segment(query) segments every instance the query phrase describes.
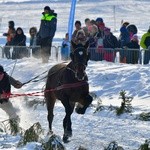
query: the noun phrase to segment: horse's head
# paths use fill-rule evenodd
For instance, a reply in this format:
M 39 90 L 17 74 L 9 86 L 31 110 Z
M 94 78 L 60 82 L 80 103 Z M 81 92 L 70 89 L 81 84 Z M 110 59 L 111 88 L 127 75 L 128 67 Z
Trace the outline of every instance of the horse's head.
M 88 42 L 84 45 L 80 44 L 76 45 L 76 44 L 72 42 L 73 51 L 71 52 L 70 56 L 74 66 L 74 69 L 76 78 L 80 81 L 84 80 L 84 79 L 86 75 L 85 71 L 87 64 L 87 63 L 89 59 L 89 53 L 87 51 L 88 46 L 89 46 Z
M 80 100 L 80 103 L 78 102 L 76 107 L 75 110 L 78 114 L 84 114 L 86 110 L 92 102 L 93 100 L 92 96 L 88 95 L 85 97 L 85 99 Z

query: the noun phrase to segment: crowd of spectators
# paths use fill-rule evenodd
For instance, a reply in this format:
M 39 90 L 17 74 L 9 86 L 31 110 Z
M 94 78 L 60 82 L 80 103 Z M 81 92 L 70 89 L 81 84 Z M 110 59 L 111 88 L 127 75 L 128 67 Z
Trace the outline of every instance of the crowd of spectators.
M 118 51 L 119 55 L 119 60 L 121 63 L 125 63 L 134 64 L 142 63 L 141 60 L 142 57 L 141 48 L 144 50 L 143 59 L 143 64 L 148 64 L 150 60 L 150 50 L 149 52 L 150 46 L 150 29 L 142 36 L 141 41 L 139 41 L 138 32 L 137 26 L 128 22 L 122 22 L 122 24 L 120 28 L 120 33 L 119 37 L 117 37 L 111 32 L 111 28 L 107 27 L 104 22 L 103 18 L 98 18 L 94 20 L 91 20 L 88 18 L 85 19 L 85 23 L 82 27 L 81 21 L 80 20 L 76 20 L 74 25 L 75 29 L 72 35 L 72 40 L 74 43 L 79 44 L 79 43 L 84 45 L 88 40 L 89 44 L 89 48 L 88 51 L 89 51 L 91 55 L 90 59 L 92 60 L 99 61 L 106 60 L 104 61 L 114 62 L 116 58 L 116 54 Z M 63 44 L 62 42 L 62 46 L 63 48 Z M 62 47 L 62 51 L 64 50 Z M 66 50 L 66 45 L 65 48 Z
M 38 32 L 36 27 L 32 27 L 29 29 L 30 39 L 30 45 L 29 45 L 32 50 L 32 56 L 38 58 L 42 58 L 42 62 L 44 63 L 48 63 L 49 58 L 51 54 L 51 51 L 52 41 L 55 34 L 57 23 L 57 15 L 49 6 L 45 6 L 43 11 L 42 14 L 40 26 Z M 5 36 L 7 36 L 7 40 L 6 44 L 4 48 L 4 53 L 7 59 L 20 59 L 24 57 L 29 57 L 29 48 L 26 47 L 26 41 L 27 39 L 22 28 L 20 27 L 19 26 L 16 30 L 14 21 L 9 21 L 8 24 L 8 29 L 7 33 L 2 34 Z M 13 47 L 13 50 L 11 55 L 10 53 L 10 48 Z
M 137 27 L 135 25 L 128 22 L 122 22 L 120 29 L 120 34 L 118 38 L 112 33 L 111 28 L 107 27 L 103 19 L 99 17 L 98 19 L 92 20 L 88 18 L 84 19 L 85 23 L 86 24 L 82 25 L 80 20 L 76 20 L 74 25 L 74 29 L 71 40 L 76 44 L 84 44 L 88 41 L 89 45 L 88 51 L 92 54 L 91 55 L 90 59 L 96 61 L 101 61 L 103 60 L 111 62 L 115 62 L 117 51 L 119 54 L 119 62 L 124 63 L 139 64 L 141 57 L 141 53 L 140 48 L 144 49 L 143 64 L 148 64 L 150 59 L 150 51 L 148 50 L 150 47 L 150 29 L 143 35 L 140 41 L 139 40 Z M 51 52 L 52 39 L 53 39 L 56 29 L 56 15 L 47 5 L 44 9 L 44 13 L 50 13 L 54 16 L 54 20 L 55 24 L 53 22 L 50 26 L 51 30 L 45 32 L 45 28 L 42 24 L 43 20 L 41 20 L 41 26 L 38 32 L 36 27 L 32 27 L 29 29 L 30 39 L 30 45 L 32 48 L 32 56 L 38 58 L 42 57 L 43 61 L 47 63 Z M 7 36 L 7 40 L 6 45 L 4 51 L 7 58 L 17 59 L 30 56 L 28 50 L 25 48 L 26 44 L 26 37 L 24 34 L 23 29 L 19 26 L 15 31 L 15 25 L 13 21 L 9 21 L 8 24 L 9 28 L 7 33 L 4 33 L 4 36 Z M 69 60 L 70 46 L 69 36 L 67 32 L 62 42 L 61 53 L 61 58 L 64 60 Z M 17 47 L 13 49 L 12 57 L 10 54 L 10 46 L 20 46 L 22 47 Z M 40 48 L 37 48 L 38 45 L 42 47 L 43 50 L 41 54 Z M 47 34 L 51 31 L 51 36 Z M 41 40 L 42 35 L 47 37 L 43 37 Z M 44 30 L 44 34 L 43 33 Z

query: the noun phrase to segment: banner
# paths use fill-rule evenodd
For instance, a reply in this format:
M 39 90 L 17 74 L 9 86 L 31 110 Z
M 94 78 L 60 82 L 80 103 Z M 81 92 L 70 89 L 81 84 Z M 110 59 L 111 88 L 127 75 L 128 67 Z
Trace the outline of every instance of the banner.
M 68 24 L 68 31 L 69 37 L 69 41 L 71 41 L 72 35 L 74 24 L 75 8 L 76 6 L 76 0 L 72 0 L 70 11 L 70 14 Z

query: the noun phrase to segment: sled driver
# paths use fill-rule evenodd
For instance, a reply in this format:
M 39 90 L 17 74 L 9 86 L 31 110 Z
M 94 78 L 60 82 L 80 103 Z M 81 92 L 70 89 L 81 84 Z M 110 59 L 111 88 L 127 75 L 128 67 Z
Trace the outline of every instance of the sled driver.
M 19 88 L 18 89 L 22 87 L 23 84 L 19 81 L 16 80 L 8 75 L 4 70 L 3 66 L 0 65 L 0 108 L 4 110 L 9 117 L 9 119 L 16 119 L 18 120 L 19 118 L 17 114 L 16 115 L 16 110 L 13 106 L 11 102 L 10 103 L 9 98 L 11 91 L 11 86 L 12 84 L 15 88 Z

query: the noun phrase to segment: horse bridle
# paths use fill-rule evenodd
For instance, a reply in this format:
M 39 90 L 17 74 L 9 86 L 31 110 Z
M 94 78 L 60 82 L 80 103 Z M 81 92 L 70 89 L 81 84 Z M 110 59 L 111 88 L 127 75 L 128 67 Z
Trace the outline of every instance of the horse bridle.
M 85 78 L 86 77 L 86 73 L 84 73 L 84 77 L 83 75 L 82 79 L 79 79 L 77 75 L 77 73 L 78 73 L 76 69 L 74 70 L 68 67 L 66 68 L 70 70 L 75 74 L 75 78 L 80 81 L 83 81 Z M 87 65 L 81 62 L 76 63 L 74 64 L 74 68 L 76 68 L 76 65 L 77 67 L 80 63 L 84 68 L 86 68 Z M 73 53 L 80 48 L 84 48 L 82 49 L 87 50 L 83 47 L 79 47 L 73 50 L 75 51 L 71 52 Z M 85 69 L 84 69 L 84 70 L 85 70 Z
M 71 71 L 75 74 L 75 78 L 79 81 L 83 81 L 85 79 L 86 75 L 86 73 L 84 73 L 84 77 L 83 75 L 82 79 L 79 79 L 77 75 L 78 72 L 77 71 L 72 69 L 69 67 L 66 68 Z

